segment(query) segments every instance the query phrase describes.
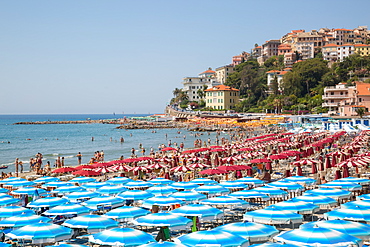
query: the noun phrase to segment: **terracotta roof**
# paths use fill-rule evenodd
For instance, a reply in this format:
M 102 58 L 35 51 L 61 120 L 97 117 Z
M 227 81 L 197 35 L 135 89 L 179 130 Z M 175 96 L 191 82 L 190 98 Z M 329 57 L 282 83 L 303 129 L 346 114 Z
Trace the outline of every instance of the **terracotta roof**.
M 278 73 L 282 71 L 277 70 L 272 70 L 265 73 Z
M 366 95 L 370 96 L 370 84 L 368 83 L 360 82 L 356 82 L 357 94 L 360 95 Z
M 283 75 L 289 72 L 290 71 L 282 71 L 281 70 L 280 75 Z
M 344 44 L 341 46 L 355 46 L 353 44 L 347 43 L 348 44 Z
M 353 46 L 358 47 L 370 47 L 370 44 L 356 44 Z
M 213 73 L 214 75 L 215 71 L 208 69 L 210 70 L 207 70 L 201 73 L 199 73 L 199 75 L 202 74 L 206 74 Z
M 334 29 L 334 31 L 354 31 L 350 29 L 338 28 L 340 29 Z
M 204 90 L 205 91 L 240 91 L 237 89 L 233 88 L 229 86 L 223 85 L 217 85 L 219 86 L 215 86 L 212 88 Z
M 324 46 L 323 45 L 323 49 L 325 47 L 338 47 L 338 45 L 334 44 L 328 44 Z

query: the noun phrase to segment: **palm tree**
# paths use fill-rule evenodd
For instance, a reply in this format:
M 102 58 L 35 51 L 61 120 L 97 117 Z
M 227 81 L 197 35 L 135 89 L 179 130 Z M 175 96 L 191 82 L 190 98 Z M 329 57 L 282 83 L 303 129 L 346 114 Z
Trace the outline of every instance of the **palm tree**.
M 357 114 L 361 119 L 365 113 L 365 108 L 361 107 L 360 107 L 355 110 Z
M 173 91 L 174 98 L 177 98 L 178 96 L 182 91 L 181 89 L 177 88 L 176 87 Z

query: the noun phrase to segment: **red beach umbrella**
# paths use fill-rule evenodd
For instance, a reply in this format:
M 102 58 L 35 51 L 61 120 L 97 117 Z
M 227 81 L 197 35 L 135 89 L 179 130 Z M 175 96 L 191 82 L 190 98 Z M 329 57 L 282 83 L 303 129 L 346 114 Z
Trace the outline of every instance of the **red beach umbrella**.
M 245 165 L 234 165 L 234 167 L 235 167 L 239 170 L 251 170 L 252 168 L 252 167 Z
M 83 165 L 82 165 L 75 167 L 76 170 L 89 169 L 94 169 L 95 167 L 91 165 L 85 164 Z
M 261 159 L 254 159 L 248 162 L 253 163 L 271 163 L 272 161 L 268 159 L 263 158 Z
M 277 154 L 275 155 L 271 155 L 267 158 L 274 160 L 286 159 L 289 157 L 286 155 L 281 154 Z
M 176 166 L 178 167 L 171 168 L 170 171 L 173 172 L 187 172 L 193 170 L 189 167 L 183 166 Z
M 170 147 L 166 147 L 160 150 L 163 151 L 169 151 L 178 150 L 176 148 Z
M 224 165 L 216 167 L 218 169 L 228 171 L 234 171 L 238 170 L 235 166 L 231 165 Z
M 153 164 L 146 166 L 146 168 L 151 170 L 156 169 L 166 168 L 167 166 L 163 164 L 159 163 L 153 163 Z
M 61 167 L 63 168 L 59 168 L 52 171 L 54 173 L 63 173 L 76 171 L 76 168 L 72 167 Z
M 73 172 L 74 175 L 89 176 L 97 176 L 101 175 L 101 173 L 91 170 L 80 170 Z
M 198 173 L 202 174 L 211 175 L 220 174 L 224 174 L 228 173 L 228 171 L 215 168 L 211 168 L 211 169 L 204 170 Z

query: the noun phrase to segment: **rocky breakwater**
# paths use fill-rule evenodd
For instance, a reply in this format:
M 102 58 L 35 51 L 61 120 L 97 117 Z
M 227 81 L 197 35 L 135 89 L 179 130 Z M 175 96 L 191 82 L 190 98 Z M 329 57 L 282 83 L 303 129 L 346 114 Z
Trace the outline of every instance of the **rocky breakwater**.
M 16 125 L 36 125 L 53 124 L 84 124 L 101 123 L 110 123 L 110 122 L 103 120 L 80 120 L 72 121 L 66 120 L 64 121 L 44 121 L 26 122 L 18 122 L 13 124 Z M 115 124 L 117 124 L 116 122 Z
M 171 128 L 186 128 L 187 126 L 186 124 L 173 121 L 165 122 L 160 122 L 140 121 L 134 121 L 136 122 L 131 121 L 131 122 L 126 123 L 115 128 L 120 129 L 152 129 Z

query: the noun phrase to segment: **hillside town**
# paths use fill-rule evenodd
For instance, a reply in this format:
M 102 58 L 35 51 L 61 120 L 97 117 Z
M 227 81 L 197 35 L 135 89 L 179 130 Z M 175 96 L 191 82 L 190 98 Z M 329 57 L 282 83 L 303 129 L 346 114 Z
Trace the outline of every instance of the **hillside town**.
M 183 101 L 187 110 L 202 109 L 225 111 L 235 110 L 237 104 L 241 102 L 241 88 L 230 86 L 229 78 L 237 69 L 243 63 L 250 60 L 256 60 L 261 67 L 273 57 L 281 62 L 280 69 L 273 69 L 265 72 L 265 88 L 263 93 L 267 95 L 276 95 L 282 92 L 285 75 L 291 71 L 295 64 L 319 57 L 326 62 L 326 67 L 330 68 L 337 63 L 343 62 L 352 55 L 368 58 L 370 54 L 370 30 L 364 25 L 353 29 L 333 28 L 321 28 L 317 30 L 293 30 L 277 39 L 271 39 L 260 45 L 256 45 L 251 50 L 232 57 L 231 64 L 220 66 L 215 69 L 209 68 L 197 76 L 189 76 L 182 79 L 183 89 L 176 88 L 173 93 L 175 97 L 171 103 L 179 107 Z M 331 116 L 358 116 L 358 109 L 362 108 L 363 115 L 369 112 L 370 106 L 370 85 L 368 81 L 369 67 L 362 66 L 362 71 L 349 71 L 348 75 L 352 82 L 341 81 L 337 83 L 323 86 L 323 92 L 320 92 L 320 102 L 324 115 Z M 279 107 L 275 107 L 275 110 L 270 110 L 271 113 L 279 113 Z M 264 112 L 268 113 L 268 107 L 263 107 Z M 363 72 L 363 76 L 354 77 Z M 276 90 L 274 90 L 274 83 L 277 83 Z M 254 90 L 253 85 L 250 90 Z M 180 107 L 184 109 L 184 104 Z

